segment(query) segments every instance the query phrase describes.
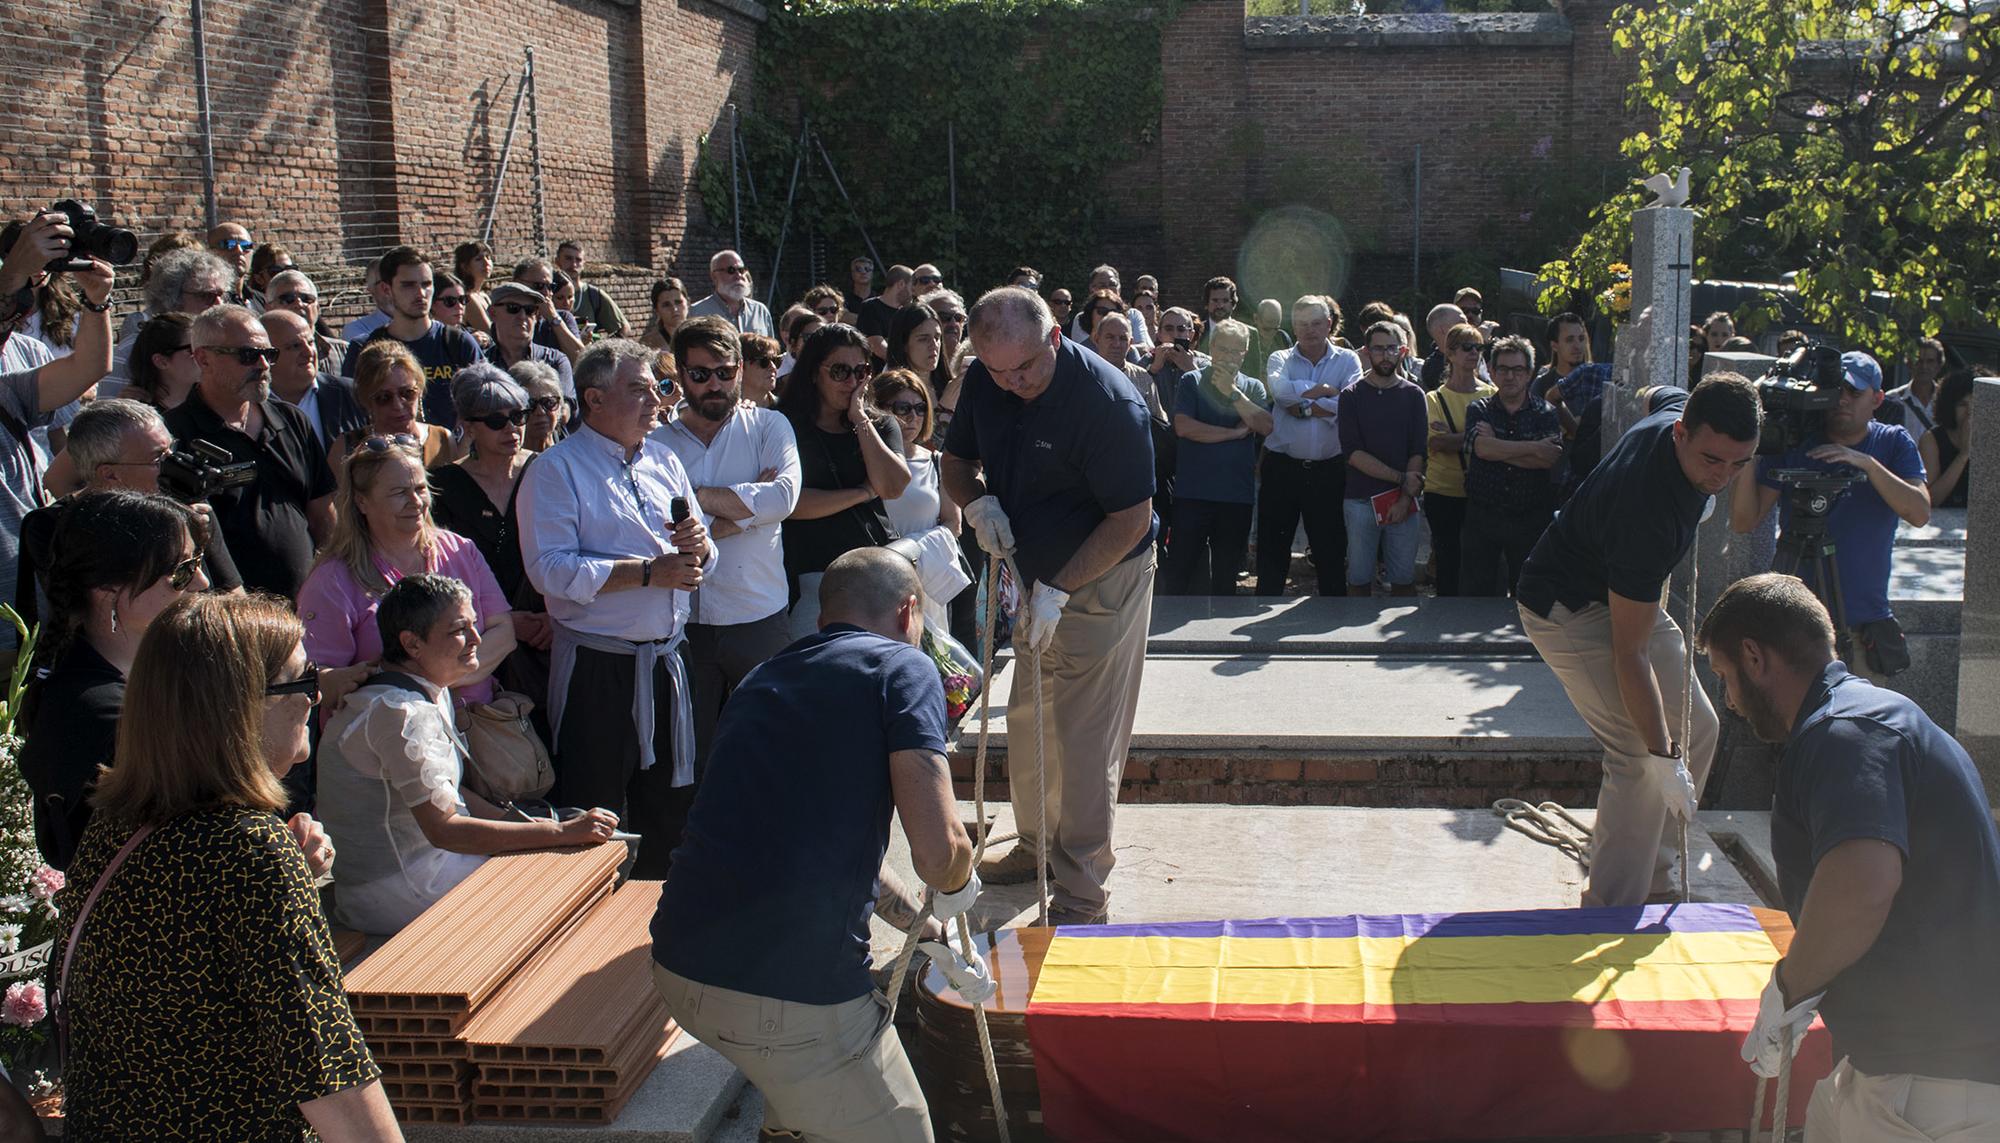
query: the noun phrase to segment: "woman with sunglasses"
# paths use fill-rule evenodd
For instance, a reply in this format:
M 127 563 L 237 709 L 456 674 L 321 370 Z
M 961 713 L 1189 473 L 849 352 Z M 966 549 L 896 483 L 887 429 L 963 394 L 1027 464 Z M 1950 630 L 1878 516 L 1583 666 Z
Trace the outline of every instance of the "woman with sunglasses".
M 746 332 L 741 334 L 741 359 L 743 370 L 742 399 L 761 408 L 774 408 L 777 372 L 784 351 L 777 339 L 754 333 Z
M 319 800 L 330 836 L 344 856 L 335 869 L 334 917 L 345 927 L 372 935 L 394 935 L 494 855 L 522 850 L 602 844 L 612 838 L 619 819 L 609 810 L 593 809 L 564 821 L 506 819 L 506 812 L 461 787 L 465 746 L 456 731 L 452 689 L 480 672 L 482 643 L 471 589 L 447 575 L 412 575 L 399 581 L 383 596 L 376 617 L 383 667 L 329 717 L 321 745 Z
M 442 271 L 435 271 L 433 277 L 433 299 L 430 312 L 432 319 L 450 328 L 464 329 L 470 294 L 455 275 Z M 475 339 L 481 341 L 482 347 L 489 340 L 484 333 L 474 333 Z
M 562 392 L 557 372 L 548 364 L 537 361 L 521 361 L 508 368 L 507 372 L 527 393 L 530 403 L 522 447 L 531 453 L 543 452 L 566 436 L 571 417 L 569 403 Z
M 36 840 L 46 862 L 60 870 L 67 867 L 91 815 L 88 796 L 100 768 L 111 759 L 129 671 L 142 637 L 163 609 L 184 594 L 206 590 L 210 584 L 203 570 L 201 525 L 190 509 L 165 496 L 119 491 L 81 493 L 66 509 L 56 527 L 47 590 L 49 611 L 42 629 L 40 660 L 49 664 L 29 690 L 21 724 L 29 733 L 20 757 L 21 770 L 33 793 Z
M 642 344 L 656 351 L 670 351 L 673 333 L 688 316 L 690 302 L 685 289 L 679 278 L 669 277 L 655 282 L 651 288 L 650 300 L 653 318 L 640 340 Z
M 484 241 L 470 241 L 455 247 L 453 273 L 467 295 L 462 327 L 474 333 L 487 333 L 490 329 L 488 310 L 489 299 L 485 286 L 493 271 L 492 250 Z
M 337 512 L 333 531 L 298 594 L 298 610 L 304 622 L 307 651 L 322 670 L 322 683 L 328 703 L 337 708 L 358 683 L 376 670 L 383 649 L 374 614 L 382 595 L 399 579 L 416 574 L 444 574 L 468 584 L 473 592 L 486 649 L 480 671 L 460 683 L 457 697 L 467 702 L 490 702 L 496 689 L 489 676 L 517 645 L 508 600 L 483 555 L 471 539 L 435 526 L 430 513 L 431 494 L 426 471 L 412 441 L 370 436 L 348 457 L 335 499 Z
M 1498 391 L 1494 385 L 1481 378 L 1486 337 L 1476 325 L 1461 322 L 1446 334 L 1447 370 L 1442 387 L 1426 395 L 1429 430 L 1422 507 L 1430 530 L 1436 590 L 1439 597 L 1460 595 L 1461 539 L 1468 507 L 1462 451 L 1467 410 L 1471 404 Z
M 536 454 L 522 444 L 530 417 L 531 396 L 511 376 L 484 362 L 460 371 L 453 379 L 453 396 L 469 450 L 462 460 L 430 471 L 433 522 L 441 529 L 470 539 L 485 559 L 506 599 L 510 601 L 515 634 L 521 646 L 501 670 L 510 689 L 526 693 L 540 708 L 545 707 L 548 658 L 554 635 L 542 598 L 526 577 L 519 541 L 517 502 L 521 479 Z
M 802 638 L 818 629 L 820 577 L 833 559 L 854 548 L 884 544 L 895 536 L 882 501 L 902 495 L 912 479 L 896 422 L 873 413 L 868 383 L 875 373 L 862 333 L 852 326 L 838 323 L 822 327 L 807 339 L 777 408 L 790 420 L 799 444 L 801 491 L 798 506 L 783 525 L 784 558 L 793 598 L 789 622 L 794 638 Z
M 141 327 L 129 360 L 130 384 L 115 395 L 145 402 L 163 411 L 175 408 L 185 401 L 200 377 L 200 370 L 191 346 L 192 316 L 176 312 L 152 317 Z
M 58 965 L 69 1036 L 63 1077 L 67 1134 L 79 1138 L 294 1140 L 311 1135 L 330 1143 L 400 1139 L 390 1104 L 342 989 L 340 965 L 298 831 L 278 816 L 287 800 L 280 778 L 308 756 L 307 723 L 318 693 L 296 620 L 281 599 L 196 594 L 180 599 L 162 611 L 136 649 L 112 766 L 98 779 L 94 815 L 59 894 Z M 332 855 L 323 840 L 314 846 L 323 865 Z
M 418 420 L 424 402 L 424 371 L 411 351 L 399 341 L 386 337 L 369 342 L 359 350 L 354 376 L 355 395 L 370 422 L 335 439 L 329 451 L 329 464 L 339 473 L 343 460 L 367 439 L 407 438 L 417 443 L 425 467 L 451 463 L 458 453 L 449 429 Z
M 957 503 L 942 494 L 937 453 L 919 442 L 932 439 L 934 406 L 928 387 L 911 369 L 891 368 L 873 381 L 871 394 L 874 406 L 895 420 L 900 434 L 902 454 L 912 476 L 902 495 L 883 501 L 891 526 L 897 536 L 916 542 L 922 553 L 918 563 L 925 590 L 925 620 L 942 631 L 950 627 L 950 605 L 972 581 L 961 565 L 958 540 L 963 520 Z

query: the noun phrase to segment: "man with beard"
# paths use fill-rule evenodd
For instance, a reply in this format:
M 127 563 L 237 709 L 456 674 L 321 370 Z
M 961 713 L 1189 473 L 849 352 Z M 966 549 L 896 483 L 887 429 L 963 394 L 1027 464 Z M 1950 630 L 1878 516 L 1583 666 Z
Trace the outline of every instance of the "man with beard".
M 715 573 L 692 595 L 687 653 L 698 767 L 704 764 L 724 702 L 750 671 L 788 645 L 786 614 L 789 599 L 780 523 L 797 507 L 801 485 L 796 438 L 789 421 L 779 412 L 742 402 L 741 335 L 720 317 L 689 318 L 677 329 L 671 346 L 685 403 L 652 435 L 677 455 L 695 487 L 700 510 L 714 520 L 711 532 L 718 554 Z
M 740 332 L 749 332 L 768 337 L 774 336 L 773 318 L 765 305 L 751 297 L 752 281 L 751 274 L 741 256 L 733 250 L 722 250 L 711 258 L 709 269 L 713 292 L 689 308 L 689 317 L 712 316 L 726 319 Z
M 1791 453 L 1759 459 L 1756 481 L 1743 480 L 1733 492 L 1731 523 L 1735 532 L 1755 531 L 1780 497 L 1780 485 L 1772 474 L 1780 469 L 1866 475 L 1867 481 L 1844 490 L 1825 519 L 1827 536 L 1833 542 L 1843 615 L 1836 615 L 1838 645 L 1856 673 L 1878 684 L 1907 665 L 1901 649 L 1902 637 L 1888 602 L 1888 585 L 1892 552 L 1899 521 L 1921 528 L 1932 515 L 1925 470 L 1916 442 L 1903 427 L 1873 420 L 1884 398 L 1880 368 L 1869 355 L 1854 350 L 1842 355 L 1844 380 L 1838 404 L 1824 413 L 1821 429 Z M 1793 527 L 1792 503 L 1787 499 L 1780 512 L 1780 531 Z M 1813 585 L 1817 568 L 1801 567 L 1802 576 Z
M 450 380 L 458 371 L 480 359 L 480 349 L 472 336 L 463 329 L 449 327 L 433 319 L 430 312 L 434 287 L 432 269 L 427 259 L 413 247 L 401 246 L 386 252 L 378 262 L 378 279 L 373 288 L 378 305 L 390 316 L 388 322 L 368 337 L 369 341 L 390 337 L 405 344 L 424 370 L 421 420 L 454 429 L 459 421 L 450 394 Z M 352 380 L 362 346 L 355 345 L 343 365 L 344 375 Z
M 245 307 L 221 304 L 198 315 L 189 333 L 201 377 L 187 400 L 164 415 L 165 425 L 181 449 L 198 439 L 229 452 L 229 463 L 254 462 L 256 480 L 217 492 L 208 499 L 245 587 L 294 598 L 312 564 L 315 550 L 331 535 L 335 482 L 323 448 L 304 412 L 271 396 L 271 367 L 278 356 L 261 321 Z
M 1763 413 L 1755 385 L 1736 373 L 1707 377 L 1691 393 L 1663 389 L 1653 408 L 1611 448 L 1530 552 L 1515 592 L 1524 629 L 1605 752 L 1585 903 L 1589 907 L 1631 907 L 1672 892 L 1675 845 L 1665 845 L 1671 819 L 1691 820 L 1715 750 L 1720 725 L 1706 695 L 1697 684 L 1690 693 L 1683 633 L 1665 611 L 1665 582 L 1694 544 L 1698 523 L 1713 508 L 1712 501 L 1754 459 Z M 1683 702 L 1688 702 L 1692 721 L 1681 741 Z
M 1344 386 L 1337 395 L 1335 421 L 1346 462 L 1342 505 L 1347 551 L 1346 582 L 1349 597 L 1371 597 L 1378 561 L 1384 568 L 1393 596 L 1415 597 L 1415 557 L 1420 537 L 1417 499 L 1424 486 L 1428 425 L 1424 393 L 1404 376 L 1402 334 L 1395 322 L 1378 321 L 1363 335 L 1369 369 L 1360 379 Z M 1378 501 L 1392 493 L 1386 508 L 1378 509 Z
M 1795 577 L 1769 573 L 1738 581 L 1724 592 L 1702 624 L 1696 640 L 1724 685 L 1728 705 L 1744 717 L 1759 740 L 1781 745 L 1770 833 L 1781 897 L 1796 929 L 1787 954 L 1775 967 L 1741 1054 L 1759 1076 L 1775 1076 L 1783 1053 L 1798 1046 L 1818 1011 L 1832 1035 L 1836 1068 L 1812 1093 L 1805 1128 L 1808 1143 L 2000 1138 L 2000 987 L 1989 967 L 1993 948 L 2000 947 L 2000 842 L 1979 775 L 1965 750 L 1908 698 L 1860 679 L 1835 658 L 1833 621 L 1809 588 Z

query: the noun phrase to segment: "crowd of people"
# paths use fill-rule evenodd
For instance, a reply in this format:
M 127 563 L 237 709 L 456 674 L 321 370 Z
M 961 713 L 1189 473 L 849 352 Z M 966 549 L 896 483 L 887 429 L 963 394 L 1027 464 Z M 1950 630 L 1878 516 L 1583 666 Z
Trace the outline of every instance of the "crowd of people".
M 1703 699 L 1691 742 L 1663 736 L 1682 633 L 1655 624 L 1661 560 L 1691 535 L 1693 501 L 1732 488 L 1731 522 L 1755 528 L 1777 501 L 1772 465 L 1849 466 L 1867 477 L 1836 514 L 1848 612 L 1833 619 L 1878 677 L 1894 673 L 1884 554 L 1896 526 L 1966 497 L 1970 387 L 1927 339 L 1893 394 L 1872 358 L 1847 354 L 1841 403 L 1800 455 L 1749 465 L 1745 384 L 1697 386 L 1687 414 L 1597 453 L 1607 366 L 1592 362 L 1585 320 L 1565 312 L 1529 337 L 1503 334 L 1470 288 L 1425 313 L 1426 356 L 1411 318 L 1371 301 L 1351 324 L 1327 294 L 1247 304 L 1226 276 L 1206 281 L 1197 306 L 1166 306 L 1158 281 L 1099 266 L 1074 296 L 1023 265 L 969 306 L 934 264 L 851 267 L 773 316 L 736 251 L 715 254 L 705 297 L 665 277 L 638 324 L 584 275 L 581 244 L 516 262 L 502 281 L 485 243 L 459 245 L 448 269 L 405 245 L 367 267 L 373 311 L 335 329 L 314 282 L 284 248 L 235 223 L 154 242 L 140 272 L 141 307 L 112 332 L 113 267 L 57 271 L 71 234 L 60 215 L 36 215 L 0 236 L 0 581 L 41 628 L 20 764 L 34 794 L 36 844 L 79 894 L 72 983 L 71 1125 L 81 1132 L 172 1120 L 231 1138 L 393 1138 L 385 1099 L 340 998 L 329 925 L 393 935 L 496 853 L 548 846 L 636 842 L 635 877 L 668 879 L 656 932 L 659 988 L 679 1018 L 759 1080 L 781 1129 L 831 1137 L 928 1138 L 908 1063 L 861 1003 L 869 914 L 913 918 L 912 896 L 882 866 L 890 814 L 902 816 L 939 931 L 989 884 L 1050 878 L 1053 924 L 1106 919 L 1118 777 L 1130 738 L 1154 594 L 1285 594 L 1301 527 L 1319 593 L 1515 595 L 1530 635 L 1567 684 L 1608 751 L 1600 830 L 1612 839 L 1591 883 L 1600 903 L 1637 903 L 1659 887 L 1654 854 L 1674 800 L 1652 757 L 1699 790 L 1717 725 Z M 981 596 L 1011 616 L 1015 709 L 1045 713 L 1009 757 L 1019 842 L 978 864 L 951 803 L 944 710 L 925 630 L 976 647 Z M 284 1071 L 216 1095 L 214 1057 L 256 1040 L 258 1019 L 282 1026 Z M 198 1054 L 150 1068 L 160 1028 L 132 1018 L 142 963 Z M 769 907 L 804 926 L 827 956 L 768 948 Z M 773 1071 L 769 1051 L 810 1027 L 825 1049 Z M 156 947 L 146 919 L 163 909 L 206 927 Z M 1625 537 L 1634 492 L 1659 499 L 1652 532 Z M 782 1029 L 757 1014 L 773 996 L 813 1012 Z M 1624 681 L 1658 678 L 1636 716 Z M 1703 344 L 1729 349 L 1735 331 L 1711 320 Z M 215 906 L 168 899 L 199 879 Z M 802 783 L 787 761 L 816 751 L 815 778 Z M 1688 440 L 1720 432 L 1719 460 Z M 330 916 L 311 886 L 331 879 Z

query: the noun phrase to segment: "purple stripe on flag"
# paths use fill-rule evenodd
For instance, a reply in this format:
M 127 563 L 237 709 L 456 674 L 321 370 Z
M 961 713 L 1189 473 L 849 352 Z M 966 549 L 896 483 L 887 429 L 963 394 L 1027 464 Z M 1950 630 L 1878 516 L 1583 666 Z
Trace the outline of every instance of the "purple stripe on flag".
M 1061 927 L 1059 934 L 1064 939 L 1106 939 L 1144 937 L 1208 938 L 1226 936 L 1238 938 L 1471 937 L 1567 935 L 1626 935 L 1644 932 L 1759 932 L 1763 928 L 1748 906 L 1718 902 L 1634 907 L 1328 917 Z

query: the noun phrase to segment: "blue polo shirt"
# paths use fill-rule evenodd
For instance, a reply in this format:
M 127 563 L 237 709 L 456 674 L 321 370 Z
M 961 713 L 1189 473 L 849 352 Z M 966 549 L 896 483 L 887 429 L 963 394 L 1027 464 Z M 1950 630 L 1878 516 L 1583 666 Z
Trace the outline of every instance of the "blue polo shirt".
M 921 650 L 852 626 L 836 624 L 797 642 L 753 670 L 732 694 L 717 727 L 712 751 L 652 923 L 653 957 L 666 969 L 702 984 L 805 1004 L 841 1004 L 869 992 L 869 938 L 877 875 L 887 849 L 893 802 L 888 757 L 898 750 L 946 751 L 946 707 L 938 669 Z
M 975 360 L 967 369 L 960 398 L 944 444 L 950 455 L 984 464 L 986 485 L 1009 517 L 1016 542 L 1016 559 L 1023 576 L 1033 583 L 1054 577 L 1106 516 L 1150 501 L 1155 490 L 1150 422 L 1146 405 L 1124 375 L 1095 352 L 1064 338 L 1057 349 L 1054 377 L 1034 401 L 1026 401 L 996 385 L 984 364 Z M 1150 549 L 1158 518 L 1126 559 Z
M 1254 433 L 1237 440 L 1207 443 L 1182 438 L 1176 444 L 1175 498 L 1239 504 L 1254 503 L 1259 437 Z M 1213 367 L 1185 375 L 1178 384 L 1174 415 L 1186 415 L 1202 423 L 1233 430 L 1244 423 L 1231 404 L 1211 386 L 1210 378 Z M 1268 409 L 1271 403 L 1262 382 L 1238 373 L 1235 383 L 1237 391 L 1254 403 Z
M 1842 621 L 1850 627 L 1890 617 L 1888 586 L 1892 553 L 1899 517 L 1869 482 L 1848 487 L 1826 517 L 1827 535 L 1833 541 L 1845 615 Z M 1866 437 L 1853 448 L 1881 462 L 1892 473 L 1907 480 L 1924 481 L 1925 470 L 1917 444 L 1904 427 L 1870 421 Z M 1853 466 L 1817 461 L 1806 454 L 1825 441 L 1816 435 L 1799 449 L 1775 458 L 1759 458 L 1758 478 L 1765 487 L 1780 488 L 1767 474 L 1774 468 L 1805 468 L 1823 472 L 1855 473 Z M 1780 491 L 1780 532 L 1791 527 L 1791 501 Z M 1813 567 L 1803 566 L 1798 571 L 1809 584 L 1816 580 Z
M 1805 699 L 1779 764 L 1771 825 L 1772 849 L 1786 911 L 1798 922 L 1815 868 L 1827 853 L 1847 840 L 1874 839 L 1894 845 L 1904 856 L 1902 884 L 1875 944 L 1830 985 L 1819 1010 L 1834 1038 L 1834 1052 L 1868 1075 L 1909 1073 L 2000 1084 L 2000 978 L 1992 964 L 2000 943 L 2000 843 L 1979 774 L 1964 749 L 1905 696 L 1857 678 L 1838 661 L 1828 664 Z
M 1686 392 L 1672 391 L 1656 411 L 1633 426 L 1590 473 L 1539 540 L 1525 563 L 1516 592 L 1518 603 L 1546 619 L 1557 602 L 1574 612 L 1591 603 L 1608 604 L 1610 592 L 1638 602 L 1656 602 L 1668 577 L 1693 546 L 1698 525 L 1709 499 L 1686 478 L 1673 447 L 1673 428 L 1686 401 Z

